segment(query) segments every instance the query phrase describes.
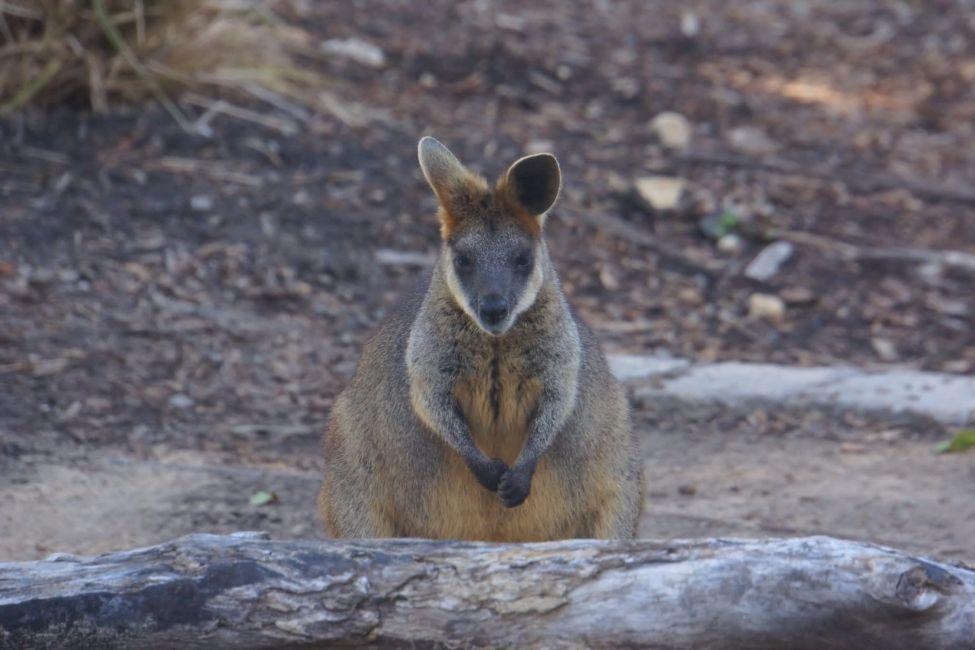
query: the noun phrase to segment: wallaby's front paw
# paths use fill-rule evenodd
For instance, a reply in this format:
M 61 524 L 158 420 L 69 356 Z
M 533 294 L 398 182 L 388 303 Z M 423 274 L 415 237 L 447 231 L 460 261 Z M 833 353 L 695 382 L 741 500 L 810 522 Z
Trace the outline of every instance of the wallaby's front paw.
M 523 503 L 529 495 L 532 481 L 533 468 L 527 467 L 515 468 L 504 473 L 501 477 L 498 488 L 498 493 L 506 507 L 511 508 L 517 507 Z
M 470 468 L 475 477 L 484 488 L 491 492 L 497 492 L 499 488 L 499 482 L 502 476 L 508 473 L 509 469 L 505 462 L 500 459 L 495 458 L 482 465 L 472 465 Z

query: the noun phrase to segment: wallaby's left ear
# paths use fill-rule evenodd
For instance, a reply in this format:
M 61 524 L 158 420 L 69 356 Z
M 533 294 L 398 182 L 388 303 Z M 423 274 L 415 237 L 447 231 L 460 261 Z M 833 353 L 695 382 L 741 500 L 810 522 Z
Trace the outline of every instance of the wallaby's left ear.
M 553 154 L 541 153 L 524 157 L 513 163 L 505 175 L 505 183 L 512 198 L 516 200 L 532 214 L 538 216 L 544 215 L 556 202 L 561 186 L 561 176 L 559 164 Z

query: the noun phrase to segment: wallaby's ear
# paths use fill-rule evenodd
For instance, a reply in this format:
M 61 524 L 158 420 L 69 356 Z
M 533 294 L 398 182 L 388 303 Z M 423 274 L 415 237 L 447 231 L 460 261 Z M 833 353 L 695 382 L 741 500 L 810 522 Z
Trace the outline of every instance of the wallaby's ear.
M 558 162 L 552 154 L 541 153 L 524 157 L 511 165 L 505 177 L 505 183 L 511 196 L 533 215 L 540 216 L 545 214 L 555 203 L 561 187 L 561 176 Z
M 421 139 L 418 144 L 418 159 L 424 176 L 442 204 L 449 202 L 451 197 L 463 184 L 465 180 L 470 178 L 471 174 L 455 156 L 441 143 L 432 137 L 427 136 Z

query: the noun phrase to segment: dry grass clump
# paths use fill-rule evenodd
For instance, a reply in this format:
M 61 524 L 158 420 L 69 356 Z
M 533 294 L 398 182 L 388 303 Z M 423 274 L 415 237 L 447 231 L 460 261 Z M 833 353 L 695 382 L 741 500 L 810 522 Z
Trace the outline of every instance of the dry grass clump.
M 67 102 L 87 102 L 96 112 L 104 112 L 113 101 L 138 102 L 154 96 L 185 126 L 186 118 L 170 97 L 172 92 L 204 86 L 240 87 L 252 84 L 287 94 L 305 78 L 294 64 L 295 51 L 303 46 L 303 33 L 285 27 L 272 12 L 273 3 L 250 0 L 0 0 L 0 115 L 30 104 L 45 106 Z

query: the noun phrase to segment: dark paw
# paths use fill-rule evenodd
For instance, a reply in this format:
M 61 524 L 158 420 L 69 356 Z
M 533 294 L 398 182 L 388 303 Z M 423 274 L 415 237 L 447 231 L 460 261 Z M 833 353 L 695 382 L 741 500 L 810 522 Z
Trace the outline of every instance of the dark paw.
M 487 463 L 471 466 L 471 470 L 478 482 L 486 489 L 491 492 L 496 492 L 498 490 L 501 477 L 509 471 L 507 466 L 501 459 L 490 459 Z
M 498 493 L 506 507 L 511 508 L 517 507 L 523 503 L 529 495 L 531 486 L 532 474 L 532 468 L 517 468 L 505 472 L 501 477 L 498 487 Z

